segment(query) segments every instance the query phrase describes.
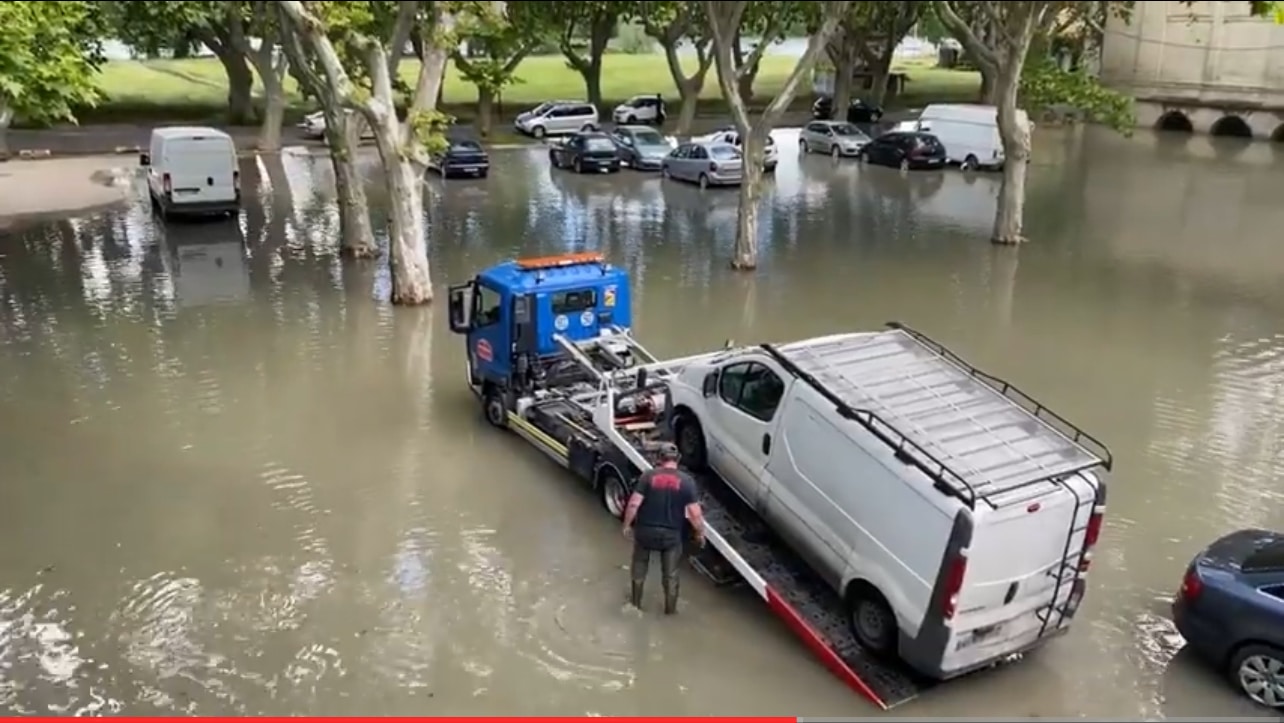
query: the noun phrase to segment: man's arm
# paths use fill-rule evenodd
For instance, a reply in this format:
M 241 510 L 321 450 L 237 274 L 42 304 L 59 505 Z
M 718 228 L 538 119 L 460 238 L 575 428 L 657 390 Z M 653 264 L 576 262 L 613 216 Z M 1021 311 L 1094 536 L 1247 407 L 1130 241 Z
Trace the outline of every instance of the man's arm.
M 645 497 L 646 492 L 649 490 L 650 478 L 650 474 L 643 474 L 639 479 L 634 491 L 630 497 L 626 506 L 623 517 L 623 529 L 626 536 L 630 534 L 639 509 Z
M 687 520 L 690 524 L 696 541 L 702 544 L 704 539 L 704 520 L 702 507 L 699 501 L 697 489 L 694 481 L 689 478 L 684 478 L 683 482 L 685 503 L 684 513 Z

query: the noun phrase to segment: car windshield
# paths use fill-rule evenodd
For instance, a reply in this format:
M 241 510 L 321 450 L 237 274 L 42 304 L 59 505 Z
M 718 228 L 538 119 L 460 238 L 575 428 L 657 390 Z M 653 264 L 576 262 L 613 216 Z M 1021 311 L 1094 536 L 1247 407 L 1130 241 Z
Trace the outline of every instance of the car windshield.
M 585 139 L 585 148 L 590 151 L 613 151 L 616 147 L 609 139 L 602 137 L 591 137 Z
M 651 99 L 650 97 L 635 97 L 628 102 L 626 106 L 637 108 L 647 105 Z
M 652 146 L 667 145 L 663 137 L 654 131 L 641 131 L 633 134 L 633 138 L 636 144 L 640 146 Z
M 547 111 L 555 104 L 546 102 L 539 105 L 535 108 L 529 111 L 532 115 L 538 115 L 543 113 Z
M 735 160 L 741 158 L 741 152 L 732 146 L 713 146 L 708 149 L 710 157 L 716 160 Z
M 475 151 L 480 150 L 480 146 L 476 141 L 468 140 L 455 140 L 451 142 L 451 149 L 458 151 Z
M 849 123 L 844 123 L 833 126 L 834 133 L 839 136 L 857 138 L 867 138 L 866 134 L 861 131 L 857 126 Z

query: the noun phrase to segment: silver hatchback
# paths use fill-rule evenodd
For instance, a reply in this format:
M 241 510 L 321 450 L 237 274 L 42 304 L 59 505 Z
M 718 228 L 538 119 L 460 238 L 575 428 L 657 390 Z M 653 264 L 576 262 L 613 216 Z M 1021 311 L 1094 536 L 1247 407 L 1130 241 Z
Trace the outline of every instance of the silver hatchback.
M 667 178 L 681 180 L 696 183 L 703 189 L 714 185 L 725 186 L 741 184 L 743 174 L 743 158 L 739 149 L 727 143 L 703 142 L 686 142 L 679 146 L 663 160 L 661 167 L 662 174 Z
M 814 121 L 807 124 L 800 134 L 800 151 L 805 154 L 811 152 L 827 153 L 835 158 L 842 156 L 854 157 L 859 155 L 862 149 L 872 139 L 853 124 L 839 121 Z

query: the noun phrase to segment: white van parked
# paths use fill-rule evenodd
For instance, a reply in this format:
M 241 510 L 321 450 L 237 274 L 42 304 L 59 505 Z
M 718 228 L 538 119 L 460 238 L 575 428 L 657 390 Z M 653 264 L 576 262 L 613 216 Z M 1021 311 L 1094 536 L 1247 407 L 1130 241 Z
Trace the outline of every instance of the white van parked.
M 1113 463 L 1106 447 L 1008 384 L 984 373 L 918 332 L 894 323 L 887 331 L 836 335 L 784 344 L 730 350 L 691 362 L 671 385 L 675 407 L 675 434 L 685 464 L 695 469 L 707 464 L 843 598 L 855 640 L 875 654 L 896 655 L 924 675 L 944 679 L 991 665 L 1066 632 L 1082 599 L 1092 550 L 1100 533 L 1105 501 L 1103 474 Z
M 227 133 L 213 128 L 180 126 L 153 129 L 149 151 L 140 155 L 140 165 L 146 168 L 149 192 L 153 207 L 164 217 L 181 214 L 234 214 L 239 211 L 241 195 L 237 155 L 233 140 Z
M 966 170 L 981 168 L 995 170 L 1002 168 L 1005 156 L 997 124 L 997 110 L 996 106 L 966 104 L 934 104 L 926 107 L 916 121 L 917 130 L 932 133 L 944 145 L 949 162 L 957 164 Z M 1029 119 L 1024 110 L 1017 109 L 1018 121 L 1029 128 Z

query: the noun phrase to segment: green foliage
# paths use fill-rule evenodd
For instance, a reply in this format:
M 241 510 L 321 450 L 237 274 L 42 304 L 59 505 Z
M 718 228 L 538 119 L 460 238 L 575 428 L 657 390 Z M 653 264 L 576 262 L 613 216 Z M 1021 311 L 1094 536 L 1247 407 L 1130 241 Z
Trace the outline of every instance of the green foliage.
M 540 42 L 539 36 L 515 22 L 506 14 L 492 11 L 489 3 L 474 3 L 486 6 L 461 8 L 458 24 L 458 35 L 467 40 L 468 54 L 456 50 L 451 56 L 461 76 L 485 92 L 497 93 L 509 85 L 520 82 L 515 73 L 519 64 Z
M 147 56 L 156 57 L 172 52 L 180 55 L 198 42 L 196 31 L 215 25 L 222 25 L 226 19 L 220 3 L 195 0 L 135 0 L 128 2 L 104 2 L 99 3 L 106 27 L 111 36 Z
M 29 121 L 75 120 L 73 110 L 77 106 L 92 105 L 99 97 L 92 78 L 102 53 L 97 49 L 102 28 L 98 8 L 91 2 L 6 2 L 0 3 L 0 105 Z
M 630 22 L 619 25 L 615 46 L 618 51 L 627 54 L 645 54 L 654 51 L 654 42 L 640 23 Z
M 409 113 L 405 121 L 410 131 L 409 136 L 418 145 L 430 154 L 444 152 L 449 144 L 445 134 L 455 120 L 453 116 L 434 110 L 416 110 Z
M 1058 106 L 1068 106 L 1084 114 L 1087 120 L 1104 124 L 1128 136 L 1136 125 L 1132 97 L 1104 86 L 1095 78 L 1083 71 L 1065 71 L 1044 55 L 1028 59 L 1021 78 L 1020 93 L 1022 105 L 1031 110 L 1049 109 Z

